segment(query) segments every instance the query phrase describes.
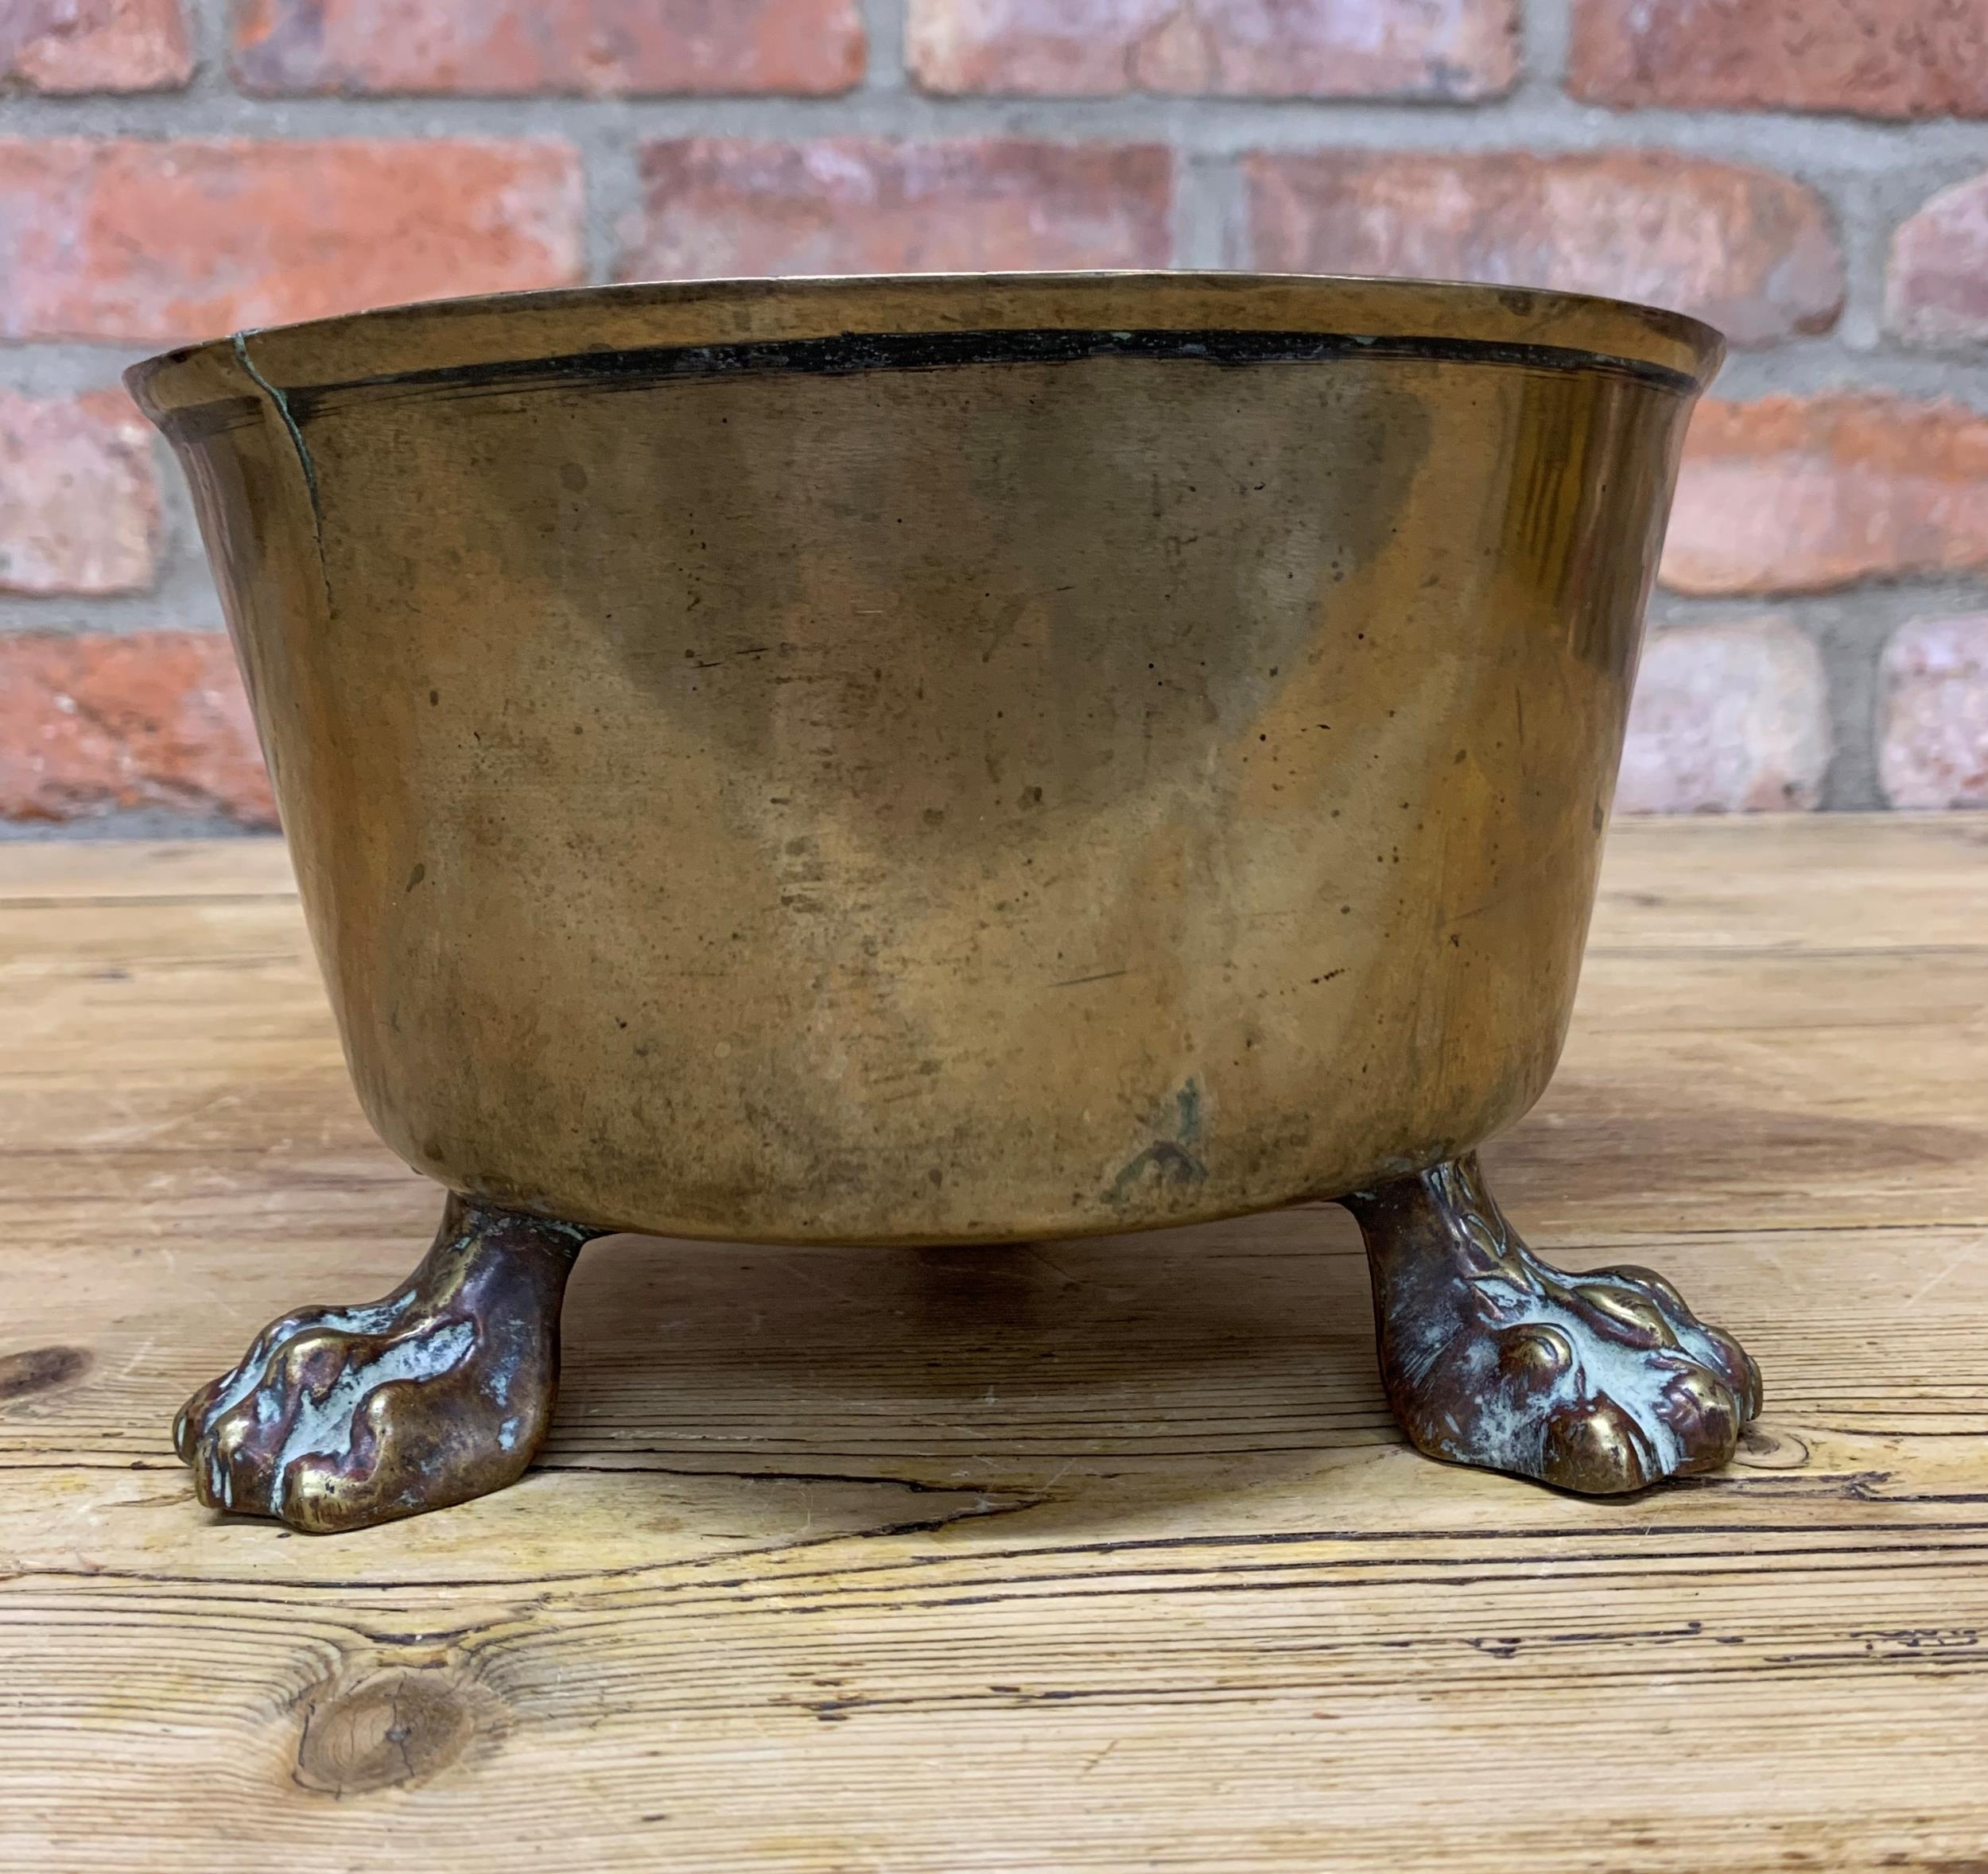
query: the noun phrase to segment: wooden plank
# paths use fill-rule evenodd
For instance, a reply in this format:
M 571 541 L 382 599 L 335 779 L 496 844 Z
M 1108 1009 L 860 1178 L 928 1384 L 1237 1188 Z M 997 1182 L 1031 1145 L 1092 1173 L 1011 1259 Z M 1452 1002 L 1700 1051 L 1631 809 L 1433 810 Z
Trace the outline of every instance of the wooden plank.
M 275 848 L 0 849 L 0 1356 L 43 1351 L 0 1411 L 0 1853 L 23 1869 L 355 1868 L 1328 1869 L 1966 1870 L 1988 1853 L 1988 1098 L 1982 1071 L 1988 949 L 1969 926 L 1988 821 L 1631 823 L 1617 830 L 1567 1064 L 1540 1110 L 1487 1155 L 1515 1216 L 1567 1263 L 1654 1262 L 1753 1344 L 1769 1372 L 1769 1410 L 1730 1472 L 1613 1503 L 1590 1503 L 1420 1461 L 1393 1434 L 1375 1379 L 1362 1259 L 1340 1212 L 1307 1209 L 1190 1232 L 1004 1251 L 797 1251 L 616 1239 L 590 1250 L 573 1284 L 563 1402 L 545 1465 L 515 1490 L 437 1517 L 318 1541 L 200 1511 L 164 1436 L 177 1399 L 282 1306 L 379 1291 L 403 1273 L 433 1224 L 433 1196 L 371 1140 L 356 1112 Z
M 295 887 L 286 850 L 280 839 L 256 836 L 181 841 L 50 840 L 7 842 L 0 851 L 0 906 L 32 904 L 42 900 L 120 904 L 132 899 L 161 900 L 294 896 Z
M 1979 815 L 1862 815 L 1619 819 L 1611 827 L 1592 937 L 1598 946 L 1924 949 L 1988 941 L 1988 828 Z

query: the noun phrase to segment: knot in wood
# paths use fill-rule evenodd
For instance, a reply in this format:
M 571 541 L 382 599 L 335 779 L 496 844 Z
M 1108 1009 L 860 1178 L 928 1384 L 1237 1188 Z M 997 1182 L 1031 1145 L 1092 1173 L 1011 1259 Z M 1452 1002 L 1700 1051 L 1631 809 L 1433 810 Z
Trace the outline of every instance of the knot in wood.
M 327 1682 L 308 1703 L 297 1752 L 297 1780 L 306 1788 L 341 1796 L 424 1782 L 461 1757 L 479 1728 L 478 1707 L 487 1696 L 449 1669 L 391 1669 L 354 1683 Z
M 91 1366 L 93 1358 L 87 1349 L 54 1344 L 0 1356 L 0 1404 L 35 1393 L 53 1389 L 79 1379 Z

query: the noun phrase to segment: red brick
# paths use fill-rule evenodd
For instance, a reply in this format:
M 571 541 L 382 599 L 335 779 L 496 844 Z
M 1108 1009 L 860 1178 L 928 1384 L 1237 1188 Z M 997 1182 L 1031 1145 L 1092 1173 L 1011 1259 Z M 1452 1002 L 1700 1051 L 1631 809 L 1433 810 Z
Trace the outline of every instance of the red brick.
M 1056 145 L 1001 139 L 918 143 L 843 138 L 797 145 L 723 138 L 651 142 L 639 152 L 643 205 L 638 223 L 627 231 L 623 276 L 712 277 L 734 275 L 1161 266 L 1171 250 L 1171 155 L 1159 145 Z
M 1827 693 L 1822 662 L 1815 644 L 1788 622 L 1773 618 L 1675 628 L 1653 634 L 1644 649 L 1632 708 L 1615 806 L 1624 813 L 1745 812 L 1815 808 L 1831 752 Z
M 1810 189 L 1778 173 L 1661 152 L 1616 151 L 1546 157 L 1511 151 L 1466 156 L 1333 149 L 1295 155 L 1257 153 L 1245 161 L 1249 238 L 1255 264 L 1274 270 L 1416 275 L 1549 286 L 1646 301 L 1681 308 L 1712 322 L 1741 344 L 1831 326 L 1842 304 L 1844 266 L 1823 203 Z
M 0 390 L 0 591 L 37 594 L 107 593 L 141 588 L 151 582 L 158 510 L 148 426 L 122 393 L 99 392 L 67 398 L 35 398 Z
M 1978 0 L 1575 0 L 1567 87 L 1575 96 L 1612 105 L 1811 111 L 1891 118 L 1988 115 L 1988 10 Z
M 181 0 L 6 0 L 0 7 L 0 80 L 45 93 L 118 92 L 176 88 L 186 84 L 192 70 L 190 45 Z
M 1887 277 L 1886 319 L 1892 332 L 1910 343 L 1932 345 L 1988 339 L 1988 173 L 1937 193 L 1901 225 L 1894 239 Z
M 1910 622 L 1896 631 L 1882 658 L 1878 758 L 1881 781 L 1890 804 L 1901 808 L 1988 807 L 1988 613 Z
M 847 90 L 862 79 L 867 44 L 857 0 L 244 0 L 236 14 L 234 71 L 245 89 L 265 93 L 830 93 Z
M 274 826 L 274 810 L 251 721 L 227 639 L 219 633 L 161 631 L 117 636 L 0 635 L 0 818 L 67 821 L 120 808 L 152 808 L 205 815 L 219 813 L 250 827 Z
M 416 298 L 569 283 L 580 274 L 580 183 L 577 154 L 561 143 L 491 141 L 95 141 L 0 139 L 0 338 L 52 337 L 157 343 Z
M 1503 93 L 1520 73 L 1517 0 L 909 0 L 907 60 L 917 83 L 929 92 L 1100 95 L 1135 91 L 1225 95 L 1477 99 Z
M 1950 573 L 1988 567 L 1988 419 L 1950 401 L 1920 402 L 1880 394 L 1839 394 L 1805 398 L 1778 396 L 1747 404 L 1705 402 L 1692 421 L 1663 562 L 1664 582 L 1679 590 L 1701 594 L 1821 591 L 1867 577 Z

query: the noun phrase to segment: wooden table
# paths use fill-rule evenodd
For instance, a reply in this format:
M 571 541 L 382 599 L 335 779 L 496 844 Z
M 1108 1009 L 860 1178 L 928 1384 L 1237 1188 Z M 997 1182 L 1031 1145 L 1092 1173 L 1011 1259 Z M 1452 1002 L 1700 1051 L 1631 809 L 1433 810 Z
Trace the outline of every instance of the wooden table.
M 567 1382 L 546 1463 L 519 1488 L 468 1507 L 350 1537 L 315 1539 L 200 1511 L 166 1438 L 175 1404 L 286 1306 L 382 1291 L 414 1261 L 437 1201 L 368 1135 L 346 1081 L 280 850 L 274 844 L 0 846 L 0 1859 L 12 1870 L 932 1869 L 1810 1870 L 1988 1869 L 1988 821 L 1958 817 L 1628 824 L 1616 832 L 1574 1038 L 1547 1100 L 1485 1156 L 1508 1208 L 1536 1244 L 1571 1263 L 1648 1261 L 1747 1340 L 1767 1372 L 1768 1412 L 1729 1473 L 1606 1503 L 1433 1465 L 1403 1448 L 1376 1383 L 1364 1265 L 1343 1215 L 1322 1209 L 1165 1236 L 1001 1250 L 801 1251 L 613 1240 L 584 1259 L 566 1313 Z

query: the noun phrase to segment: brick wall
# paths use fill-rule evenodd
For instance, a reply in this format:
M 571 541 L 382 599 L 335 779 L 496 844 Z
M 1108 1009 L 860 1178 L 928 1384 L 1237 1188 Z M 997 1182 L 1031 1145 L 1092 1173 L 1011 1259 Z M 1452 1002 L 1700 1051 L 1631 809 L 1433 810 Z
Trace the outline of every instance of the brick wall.
M 1988 0 L 0 0 L 0 831 L 223 828 L 268 824 L 270 803 L 183 493 L 116 383 L 124 363 L 172 340 L 413 297 L 669 273 L 1173 264 L 1425 273 L 1567 285 L 1679 305 L 1722 325 L 1738 349 L 1692 434 L 1621 793 L 1630 811 L 1988 804 Z

